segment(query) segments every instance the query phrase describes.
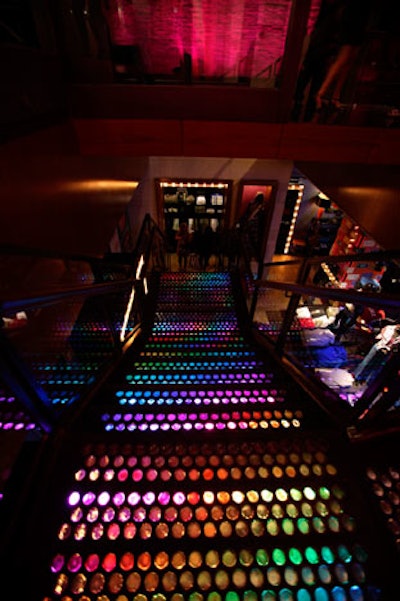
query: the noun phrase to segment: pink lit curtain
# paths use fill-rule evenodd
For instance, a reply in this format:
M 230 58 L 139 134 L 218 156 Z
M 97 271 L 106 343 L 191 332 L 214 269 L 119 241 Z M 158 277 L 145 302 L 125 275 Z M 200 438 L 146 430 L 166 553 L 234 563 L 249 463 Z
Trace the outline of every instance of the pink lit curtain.
M 216 78 L 235 81 L 238 77 L 265 78 L 283 57 L 292 0 L 263 1 L 259 0 L 106 0 L 104 6 L 112 42 L 116 45 L 131 45 L 139 48 L 147 73 L 169 75 L 182 66 L 184 54 L 191 56 L 193 77 Z

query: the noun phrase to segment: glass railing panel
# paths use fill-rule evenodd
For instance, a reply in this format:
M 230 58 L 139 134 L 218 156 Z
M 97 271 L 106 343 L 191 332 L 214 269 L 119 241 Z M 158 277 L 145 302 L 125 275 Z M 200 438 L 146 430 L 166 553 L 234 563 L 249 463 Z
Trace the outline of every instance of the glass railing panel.
M 118 350 L 140 321 L 139 302 L 131 282 L 116 292 L 83 298 L 77 295 L 71 296 L 54 304 L 36 304 L 34 308 L 23 310 L 12 316 L 3 317 L 3 330 L 11 346 L 32 376 L 34 385 L 39 390 L 44 391 L 49 406 L 57 415 L 63 407 L 71 404 L 83 396 L 94 383 L 104 369 L 116 355 Z
M 269 288 L 260 288 L 258 292 L 253 318 L 253 325 L 261 332 L 269 336 L 276 342 L 281 331 L 288 306 L 290 298 L 289 294 L 282 290 Z M 288 334 L 289 337 L 296 336 L 297 326 L 296 321 L 293 321 Z
M 110 281 L 118 281 L 132 275 L 132 270 L 129 265 L 125 265 L 115 257 L 115 261 L 106 261 L 94 258 L 93 259 L 77 258 L 65 256 L 42 256 L 34 251 L 27 251 L 18 253 L 9 254 L 3 252 L 0 256 L 0 288 L 3 300 L 11 297 L 16 298 L 30 297 L 44 292 L 54 290 L 58 291 L 74 287 L 90 286 L 95 283 Z
M 371 384 L 378 376 L 387 362 L 397 350 L 397 346 L 400 342 L 400 330 L 394 312 L 360 304 L 343 303 L 315 297 L 301 296 L 294 319 L 285 343 L 285 353 L 306 373 L 316 378 L 337 393 L 339 397 L 354 407 Z

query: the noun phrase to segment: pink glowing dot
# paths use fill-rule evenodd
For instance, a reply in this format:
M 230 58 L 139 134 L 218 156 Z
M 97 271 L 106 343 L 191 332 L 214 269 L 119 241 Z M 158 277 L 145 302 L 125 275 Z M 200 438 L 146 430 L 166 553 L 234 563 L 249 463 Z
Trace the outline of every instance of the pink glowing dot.
M 67 567 L 70 572 L 76 572 L 81 568 L 82 564 L 82 560 L 81 556 L 77 553 L 76 553 L 72 555 L 68 561 Z
M 89 554 L 85 561 L 85 569 L 89 572 L 93 572 L 98 569 L 99 563 L 99 556 L 96 554 Z

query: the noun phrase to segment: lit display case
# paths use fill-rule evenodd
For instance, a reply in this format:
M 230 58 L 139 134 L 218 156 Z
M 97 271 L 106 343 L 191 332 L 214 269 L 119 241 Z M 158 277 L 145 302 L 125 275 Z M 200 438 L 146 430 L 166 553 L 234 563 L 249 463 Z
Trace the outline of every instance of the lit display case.
M 201 180 L 193 181 L 171 180 L 157 180 L 156 184 L 159 201 L 160 212 L 164 220 L 165 232 L 173 248 L 174 244 L 175 234 L 181 222 L 186 222 L 190 233 L 200 231 L 209 225 L 214 232 L 223 228 L 225 224 L 225 218 L 228 201 L 231 196 L 231 181 L 211 181 Z

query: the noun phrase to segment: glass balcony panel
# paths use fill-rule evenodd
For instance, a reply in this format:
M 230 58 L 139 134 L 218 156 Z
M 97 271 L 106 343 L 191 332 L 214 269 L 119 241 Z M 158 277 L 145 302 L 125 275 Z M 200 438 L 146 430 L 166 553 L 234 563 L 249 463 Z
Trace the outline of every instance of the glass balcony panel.
M 356 404 L 371 383 L 377 378 L 384 366 L 397 350 L 397 346 L 400 342 L 400 330 L 397 326 L 396 316 L 392 312 L 369 306 L 338 302 L 320 298 L 302 296 L 285 345 L 285 353 L 305 372 L 321 381 L 352 406 Z
M 114 356 L 119 346 L 139 321 L 138 300 L 132 293 L 132 284 L 127 284 L 126 288 L 117 293 L 104 294 L 100 297 L 89 297 L 85 299 L 77 295 L 51 305 L 45 305 L 3 316 L 3 331 L 14 349 L 33 377 L 34 381 L 47 395 L 51 406 L 58 412 L 65 406 L 74 402 L 84 394 L 99 376 L 104 368 Z

